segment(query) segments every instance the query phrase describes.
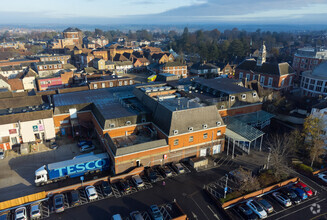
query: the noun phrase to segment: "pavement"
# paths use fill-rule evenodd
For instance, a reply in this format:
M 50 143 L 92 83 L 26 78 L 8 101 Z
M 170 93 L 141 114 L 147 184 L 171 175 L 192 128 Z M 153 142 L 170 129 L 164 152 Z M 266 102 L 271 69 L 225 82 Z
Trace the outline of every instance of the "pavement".
M 76 142 L 72 142 L 72 140 L 65 138 L 67 139 L 61 139 L 57 141 L 59 147 L 55 150 L 49 149 L 46 145 L 42 144 L 38 146 L 32 147 L 32 152 L 28 154 L 24 155 L 20 155 L 12 151 L 6 152 L 6 158 L 0 161 L 0 166 L 1 170 L 0 175 L 0 202 L 26 195 L 36 193 L 41 191 L 46 190 L 52 189 L 62 185 L 62 183 L 58 183 L 49 185 L 42 187 L 36 187 L 34 184 L 35 175 L 35 171 L 42 166 L 51 163 L 71 159 L 75 156 L 80 154 L 79 150 L 76 144 Z M 68 184 L 71 182 L 68 181 L 64 184 Z

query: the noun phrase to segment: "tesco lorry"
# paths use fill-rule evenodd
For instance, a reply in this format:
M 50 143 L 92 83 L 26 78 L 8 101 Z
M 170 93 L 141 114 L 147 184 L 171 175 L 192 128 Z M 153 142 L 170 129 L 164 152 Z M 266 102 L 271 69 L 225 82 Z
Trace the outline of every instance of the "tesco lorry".
M 109 158 L 107 153 L 97 154 L 90 153 L 83 155 L 77 156 L 70 160 L 63 161 L 49 164 L 43 166 L 35 171 L 35 182 L 36 186 L 44 185 L 47 184 L 63 180 L 67 178 L 72 178 L 81 176 L 86 175 L 91 173 L 103 171 L 109 169 Z

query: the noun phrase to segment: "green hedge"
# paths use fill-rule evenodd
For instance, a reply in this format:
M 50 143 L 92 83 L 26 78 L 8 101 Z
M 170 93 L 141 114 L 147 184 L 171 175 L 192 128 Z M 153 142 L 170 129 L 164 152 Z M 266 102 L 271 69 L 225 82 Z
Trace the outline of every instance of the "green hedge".
M 226 195 L 226 198 L 220 198 L 220 200 L 221 204 L 222 204 L 230 200 L 240 197 L 242 194 L 242 193 L 238 191 L 233 191 L 235 192 L 229 193 Z
M 313 172 L 313 168 L 307 165 L 303 164 L 299 164 L 295 166 L 298 167 L 296 168 L 304 172 L 311 173 Z

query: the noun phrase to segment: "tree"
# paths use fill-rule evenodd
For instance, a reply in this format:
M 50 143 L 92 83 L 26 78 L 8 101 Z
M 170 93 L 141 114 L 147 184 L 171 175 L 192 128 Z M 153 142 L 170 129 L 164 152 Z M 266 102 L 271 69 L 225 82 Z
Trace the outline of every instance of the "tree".
M 304 120 L 303 129 L 303 136 L 305 137 L 305 141 L 307 141 L 311 147 L 314 143 L 314 139 L 319 139 L 322 133 L 323 128 L 322 119 L 321 121 L 320 117 L 316 117 L 312 115 L 310 115 Z
M 310 148 L 310 155 L 311 163 L 311 167 L 313 167 L 313 163 L 316 161 L 319 161 L 321 155 L 325 154 L 325 150 L 324 148 L 325 144 L 323 140 L 320 138 L 313 140 L 313 144 Z
M 257 178 L 258 177 L 253 176 L 251 171 L 243 169 L 244 168 L 239 168 L 235 174 L 236 180 L 239 186 L 239 191 L 244 192 L 251 192 L 260 189 L 260 184 Z
M 274 172 L 274 176 L 279 179 L 285 175 L 288 175 L 289 173 L 288 165 L 287 160 L 288 156 L 291 154 L 292 150 L 292 144 L 291 140 L 287 134 L 276 134 L 269 136 L 267 139 L 266 144 L 270 149 L 270 153 L 269 153 L 267 161 L 269 168 L 271 167 Z
M 101 29 L 95 28 L 95 36 L 99 37 L 103 36 L 103 31 Z

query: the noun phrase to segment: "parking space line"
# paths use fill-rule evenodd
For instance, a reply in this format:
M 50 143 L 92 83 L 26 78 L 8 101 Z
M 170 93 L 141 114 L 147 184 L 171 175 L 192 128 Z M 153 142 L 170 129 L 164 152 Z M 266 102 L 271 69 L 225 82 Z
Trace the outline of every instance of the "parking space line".
M 284 218 L 290 215 L 300 211 L 311 206 L 313 204 L 309 204 L 311 205 L 308 205 L 299 209 L 297 209 L 297 210 L 287 214 L 283 216 L 276 219 L 277 220 Z M 327 199 L 325 198 L 320 200 L 316 203 L 318 203 L 321 202 Z M 310 201 L 309 199 L 308 201 Z

